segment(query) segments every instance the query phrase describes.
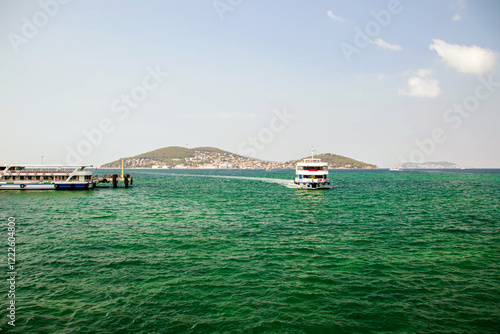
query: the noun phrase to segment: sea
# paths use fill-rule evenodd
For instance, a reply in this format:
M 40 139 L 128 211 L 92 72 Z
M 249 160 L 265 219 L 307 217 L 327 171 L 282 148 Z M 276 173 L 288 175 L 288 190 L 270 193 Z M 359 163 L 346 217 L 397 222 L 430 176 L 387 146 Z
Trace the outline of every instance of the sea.
M 85 191 L 0 191 L 1 245 L 0 332 L 19 333 L 500 333 L 500 170 L 481 170 L 392 172 L 388 170 L 330 170 L 332 189 L 308 191 L 293 188 L 294 170 L 127 170 L 135 178 L 132 188 L 103 188 Z M 98 175 L 114 171 L 97 170 Z

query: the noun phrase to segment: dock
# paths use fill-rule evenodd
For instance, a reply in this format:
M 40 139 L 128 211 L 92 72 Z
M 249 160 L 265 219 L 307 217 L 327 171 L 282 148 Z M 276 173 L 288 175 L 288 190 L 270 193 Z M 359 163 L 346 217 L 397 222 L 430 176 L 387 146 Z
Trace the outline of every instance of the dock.
M 126 174 L 121 176 L 117 174 L 111 174 L 106 176 L 100 177 L 95 177 L 94 176 L 93 181 L 96 186 L 107 184 L 111 184 L 113 188 L 118 188 L 119 184 L 123 183 L 124 187 L 127 188 L 133 185 L 133 177 L 129 175 L 131 174 Z
M 133 185 L 133 177 L 128 174 L 124 174 L 124 168 L 123 159 L 122 162 L 122 171 L 121 175 L 117 174 L 112 174 L 100 177 L 101 176 L 93 177 L 93 182 L 96 186 L 109 184 L 114 188 L 118 188 L 121 183 L 125 186 L 123 187 L 128 188 Z

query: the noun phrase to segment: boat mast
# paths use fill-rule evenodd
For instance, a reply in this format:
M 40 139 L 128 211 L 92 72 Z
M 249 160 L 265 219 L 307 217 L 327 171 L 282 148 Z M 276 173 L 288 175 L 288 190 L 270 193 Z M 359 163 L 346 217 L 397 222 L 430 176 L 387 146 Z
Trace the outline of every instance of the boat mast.
M 315 151 L 314 146 L 312 146 L 311 153 L 311 159 L 314 159 L 314 155 Z

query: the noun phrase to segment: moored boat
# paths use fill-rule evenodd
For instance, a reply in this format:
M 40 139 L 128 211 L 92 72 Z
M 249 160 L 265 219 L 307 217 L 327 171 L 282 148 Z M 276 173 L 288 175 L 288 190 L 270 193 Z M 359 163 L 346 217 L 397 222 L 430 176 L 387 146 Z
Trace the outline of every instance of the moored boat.
M 329 170 L 328 172 L 328 163 L 324 162 L 317 158 L 314 158 L 314 147 L 311 152 L 311 158 L 306 158 L 301 162 L 297 163 L 296 168 L 296 177 L 294 182 L 299 188 L 304 189 L 330 189 L 330 182 L 328 179 Z
M 94 188 L 95 186 L 93 178 L 93 170 L 92 166 L 84 166 L 40 165 L 7 165 L 5 166 L 0 166 L 0 190 L 82 190 Z

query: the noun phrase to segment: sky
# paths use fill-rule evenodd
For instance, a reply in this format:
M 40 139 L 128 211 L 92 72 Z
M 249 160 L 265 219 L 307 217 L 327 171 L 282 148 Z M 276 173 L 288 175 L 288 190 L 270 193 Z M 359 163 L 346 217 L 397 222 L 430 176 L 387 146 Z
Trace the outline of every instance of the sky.
M 303 158 L 314 145 L 317 153 L 335 153 L 383 167 L 395 166 L 403 162 L 448 161 L 471 167 L 500 167 L 500 75 L 498 71 L 500 48 L 500 2 L 496 0 L 316 0 L 252 0 L 145 0 L 141 1 L 53 0 L 25 1 L 0 0 L 0 97 L 1 127 L 0 164 L 18 163 L 89 164 L 94 166 L 168 146 L 196 147 L 209 146 L 260 159 L 279 161 Z

